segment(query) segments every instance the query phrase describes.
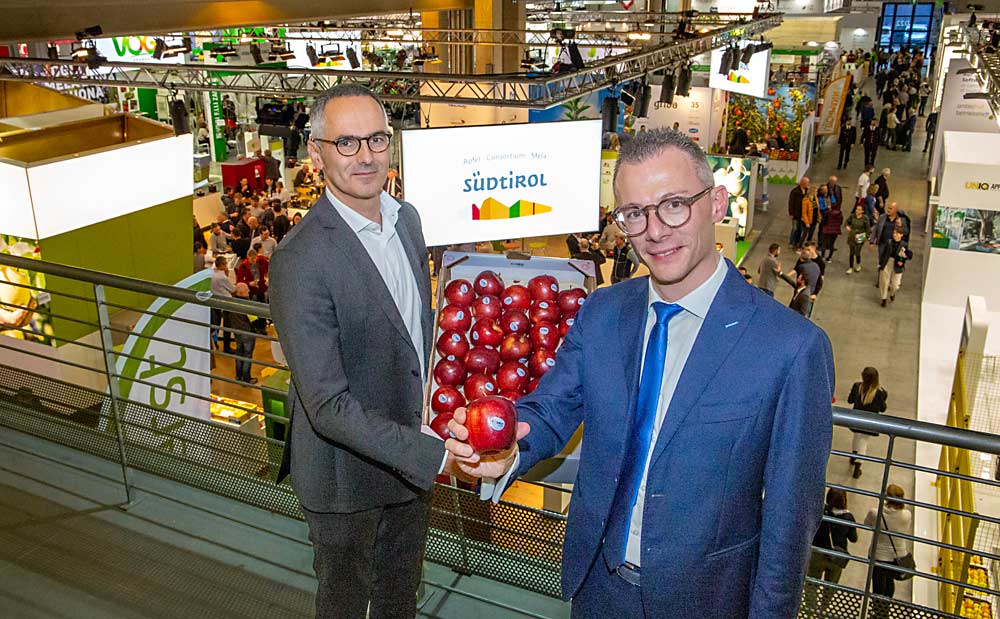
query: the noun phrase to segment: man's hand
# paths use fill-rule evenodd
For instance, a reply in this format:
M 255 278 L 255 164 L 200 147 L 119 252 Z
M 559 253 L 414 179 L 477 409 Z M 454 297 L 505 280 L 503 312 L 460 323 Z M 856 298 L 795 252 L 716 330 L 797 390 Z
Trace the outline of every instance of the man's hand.
M 445 446 L 449 453 L 448 463 L 445 470 L 453 468 L 465 475 L 477 478 L 499 478 L 506 474 L 513 464 L 517 453 L 517 446 L 516 442 L 508 450 L 481 455 L 475 452 L 471 446 L 466 443 L 469 433 L 464 424 L 466 420 L 466 408 L 458 408 L 449 422 L 447 427 L 455 438 L 450 438 L 445 442 Z M 524 438 L 530 431 L 530 425 L 524 422 L 518 422 L 516 432 L 516 440 Z

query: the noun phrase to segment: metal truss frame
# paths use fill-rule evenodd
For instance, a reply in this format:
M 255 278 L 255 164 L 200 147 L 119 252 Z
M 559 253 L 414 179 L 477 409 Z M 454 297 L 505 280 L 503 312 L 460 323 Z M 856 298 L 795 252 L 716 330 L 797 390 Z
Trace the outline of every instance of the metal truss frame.
M 136 87 L 191 91 L 218 91 L 284 98 L 314 96 L 339 83 L 346 81 L 359 83 L 378 93 L 386 102 L 407 102 L 488 105 L 541 110 L 550 108 L 587 94 L 641 77 L 665 68 L 677 66 L 697 55 L 725 45 L 730 40 L 752 36 L 778 26 L 783 18 L 779 13 L 740 23 L 732 23 L 694 38 L 667 42 L 651 47 L 610 57 L 587 65 L 584 69 L 555 75 L 471 75 L 315 69 L 260 68 L 252 66 L 176 65 L 144 63 L 106 62 L 96 69 L 72 61 L 31 58 L 0 58 L 0 80 L 119 87 Z
M 980 30 L 973 28 L 965 28 L 965 35 L 966 48 L 970 54 L 971 62 L 985 90 L 983 97 L 987 99 L 995 115 L 1000 113 L 1000 51 L 988 52 L 986 43 L 982 39 Z

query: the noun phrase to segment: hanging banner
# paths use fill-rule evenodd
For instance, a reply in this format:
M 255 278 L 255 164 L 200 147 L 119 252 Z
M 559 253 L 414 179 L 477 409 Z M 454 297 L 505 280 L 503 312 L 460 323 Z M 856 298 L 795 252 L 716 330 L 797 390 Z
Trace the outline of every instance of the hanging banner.
M 816 128 L 816 135 L 834 135 L 839 133 L 840 123 L 846 98 L 851 80 L 851 75 L 845 74 L 831 81 L 825 90 L 822 102 L 822 106 Z
M 196 445 L 204 434 L 198 424 L 185 421 L 183 416 L 207 421 L 211 419 L 209 398 L 211 394 L 210 365 L 210 309 L 206 306 L 158 297 L 137 323 L 122 348 L 123 356 L 117 357 L 116 370 L 120 395 L 123 401 L 135 402 L 141 406 L 126 404 L 120 408 L 126 442 L 190 459 L 209 461 L 210 449 Z M 209 292 L 212 270 L 205 269 L 186 278 L 176 285 L 193 291 Z M 109 401 L 102 415 L 102 419 L 113 420 Z M 103 429 L 107 432 L 114 433 L 114 424 L 108 422 Z

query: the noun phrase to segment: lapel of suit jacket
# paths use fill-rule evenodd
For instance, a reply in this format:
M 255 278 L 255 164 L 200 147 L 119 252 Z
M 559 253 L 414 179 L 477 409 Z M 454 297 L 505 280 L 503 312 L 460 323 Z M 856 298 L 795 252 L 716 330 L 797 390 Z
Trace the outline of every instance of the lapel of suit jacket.
M 331 229 L 332 245 L 353 268 L 360 281 L 371 287 L 379 306 L 392 325 L 409 346 L 413 349 L 412 341 L 397 307 L 380 273 L 358 237 L 339 214 L 324 193 L 309 211 L 309 216 L 316 212 L 325 228 Z M 302 265 L 304 269 L 309 265 Z
M 410 217 L 406 209 L 407 204 L 400 201 L 400 210 L 396 225 L 396 230 L 400 238 L 411 267 L 413 276 L 416 280 L 421 299 L 421 324 L 423 336 L 424 351 L 420 351 L 426 360 L 429 355 L 433 330 L 432 318 L 430 313 L 431 299 L 430 281 L 423 276 L 423 266 L 426 256 L 422 247 L 423 243 L 418 243 L 416 237 L 416 231 L 410 222 Z
M 727 274 L 707 314 L 679 379 L 658 435 L 650 463 L 650 468 L 654 465 L 705 390 L 714 382 L 717 387 L 725 388 L 725 383 L 717 379 L 718 372 L 743 334 L 756 308 L 751 288 L 730 262 Z
M 621 429 L 621 434 L 615 445 L 623 445 L 626 438 L 631 435 L 631 428 L 635 419 L 643 346 L 648 310 L 648 276 L 631 282 L 643 281 L 642 285 L 634 284 L 616 284 L 620 286 L 632 286 L 627 294 L 623 296 L 618 315 L 620 320 L 619 325 L 620 348 L 624 374 L 623 383 L 626 387 L 624 423 L 616 425 Z M 624 449 L 618 449 L 619 457 L 624 457 Z

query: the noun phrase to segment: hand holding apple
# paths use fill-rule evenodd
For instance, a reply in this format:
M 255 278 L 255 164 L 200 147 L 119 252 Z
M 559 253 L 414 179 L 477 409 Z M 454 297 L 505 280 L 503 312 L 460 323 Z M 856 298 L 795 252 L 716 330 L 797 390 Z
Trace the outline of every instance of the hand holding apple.
M 464 474 L 478 478 L 488 477 L 493 478 L 500 478 L 512 467 L 517 453 L 517 441 L 527 436 L 530 431 L 530 425 L 524 422 L 518 422 L 516 426 L 515 442 L 506 450 L 483 454 L 476 453 L 472 446 L 467 443 L 469 436 L 469 430 L 465 425 L 467 417 L 465 408 L 458 408 L 454 413 L 452 418 L 448 423 L 448 429 L 455 438 L 449 438 L 444 444 L 450 454 L 449 461 L 453 462 L 456 468 Z

